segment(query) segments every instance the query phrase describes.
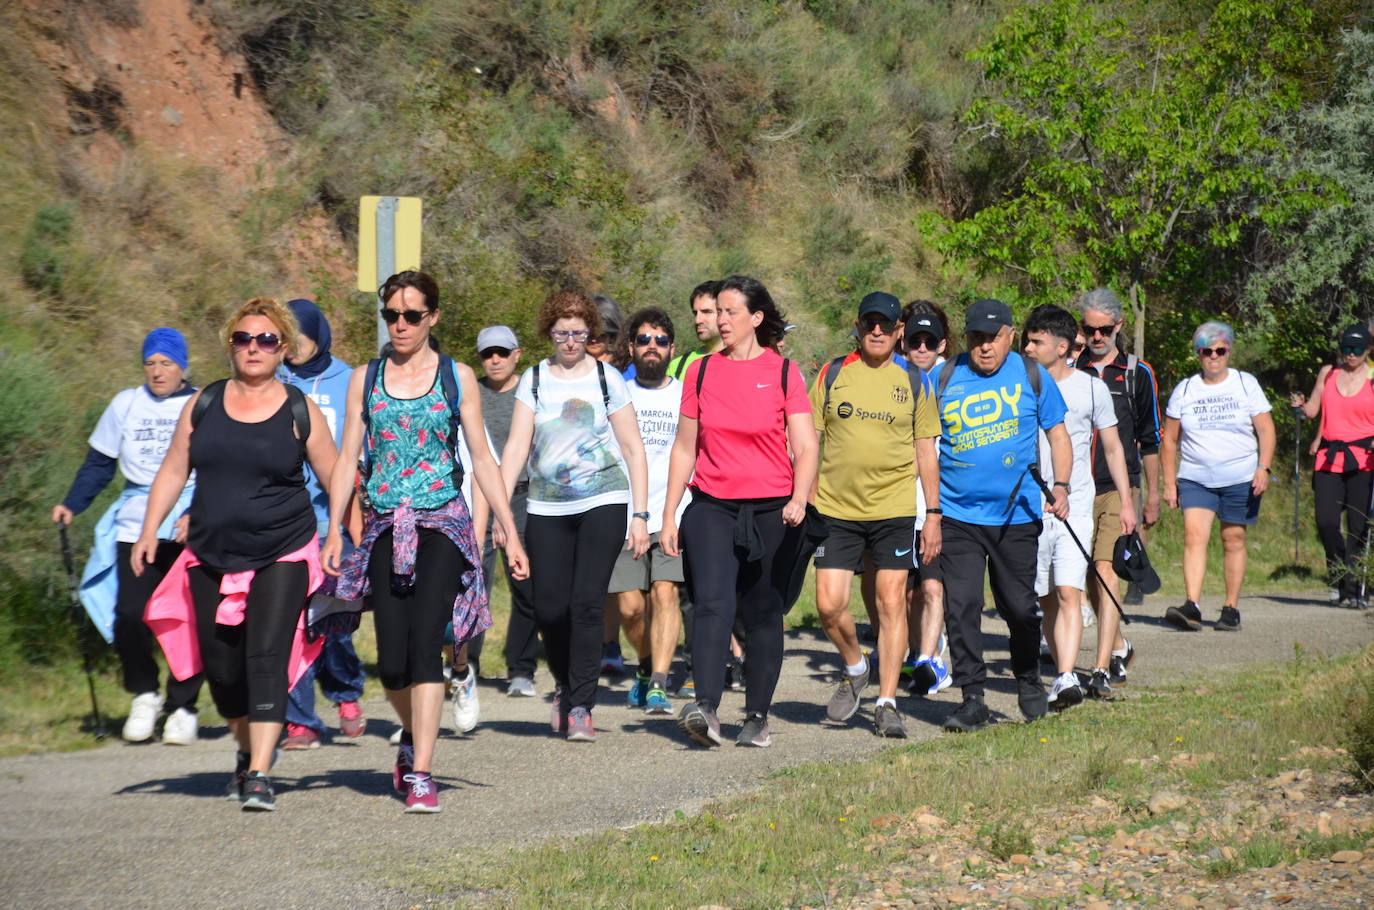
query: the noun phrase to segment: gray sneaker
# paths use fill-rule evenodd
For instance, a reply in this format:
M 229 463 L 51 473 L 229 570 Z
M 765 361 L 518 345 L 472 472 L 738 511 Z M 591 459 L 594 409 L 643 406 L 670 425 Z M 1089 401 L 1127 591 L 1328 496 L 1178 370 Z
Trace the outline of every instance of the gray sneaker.
M 826 713 L 828 719 L 835 722 L 843 722 L 852 717 L 859 707 L 861 692 L 868 684 L 871 667 L 866 660 L 864 671 L 857 676 L 850 676 L 847 672 L 843 672 L 841 681 L 837 684 L 827 706 Z
M 771 736 L 765 716 L 751 714 L 747 718 L 737 738 L 737 746 L 767 747 L 771 746 Z
M 524 676 L 515 676 L 510 678 L 506 692 L 507 696 L 534 697 L 538 694 L 532 678 Z
M 875 711 L 874 720 L 875 735 L 886 738 L 907 738 L 907 732 L 901 714 L 895 707 L 885 704 L 880 704 Z
M 722 742 L 719 721 L 712 709 L 693 701 L 684 707 L 678 719 L 678 727 L 695 742 L 704 746 L 719 746 Z

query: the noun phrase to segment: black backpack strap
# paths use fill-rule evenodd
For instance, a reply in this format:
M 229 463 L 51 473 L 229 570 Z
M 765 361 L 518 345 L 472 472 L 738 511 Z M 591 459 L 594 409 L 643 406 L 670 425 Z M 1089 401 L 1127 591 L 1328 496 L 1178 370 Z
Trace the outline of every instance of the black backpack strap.
M 606 412 L 608 421 L 610 412 L 609 410 L 610 398 L 605 370 L 605 365 L 603 361 L 597 360 L 596 365 L 603 401 L 603 407 Z
M 939 377 L 935 389 L 937 414 L 943 421 L 943 411 L 942 404 L 944 395 L 953 373 L 957 360 L 957 358 L 948 359 L 941 365 Z
M 790 361 L 784 357 L 782 365 L 781 388 L 784 399 L 784 406 L 786 400 L 788 388 L 788 377 Z
M 706 368 L 711 356 L 707 355 L 699 359 L 699 369 L 696 381 L 696 394 L 698 401 L 698 408 L 700 416 L 700 399 Z
M 537 410 L 539 397 L 540 367 L 540 362 L 536 362 L 532 368 L 531 391 L 536 410 Z
M 460 405 L 462 397 L 461 388 L 457 380 L 455 364 L 451 357 L 441 352 L 439 356 L 439 374 L 442 391 L 450 413 L 450 430 L 448 442 L 452 466 L 452 478 L 455 489 L 460 488 L 464 478 L 464 468 L 458 456 L 458 440 L 461 429 Z
M 365 483 L 370 476 L 371 463 L 369 446 L 371 413 L 370 402 L 372 391 L 376 383 L 382 358 L 373 358 L 368 361 L 365 372 L 361 403 L 361 416 L 364 428 L 364 436 L 361 455 L 361 471 Z
M 193 408 L 190 416 L 191 424 L 193 431 L 210 407 L 222 394 L 227 381 L 226 379 L 221 379 L 207 385 L 201 392 Z
M 1124 371 L 1124 383 L 1129 400 L 1134 404 L 1135 396 L 1135 379 L 1139 362 L 1138 357 L 1134 354 L 1127 354 L 1127 361 Z
M 831 389 L 848 355 L 843 355 L 833 359 L 828 363 L 823 372 L 824 392 L 822 411 L 823 417 L 828 410 Z
M 284 383 L 296 433 L 303 454 L 311 431 L 311 422 L 308 399 L 304 392 L 298 387 L 290 383 Z
M 688 364 L 689 355 L 685 354 L 676 359 L 675 370 L 670 370 L 670 374 L 676 379 L 680 381 L 683 377 Z

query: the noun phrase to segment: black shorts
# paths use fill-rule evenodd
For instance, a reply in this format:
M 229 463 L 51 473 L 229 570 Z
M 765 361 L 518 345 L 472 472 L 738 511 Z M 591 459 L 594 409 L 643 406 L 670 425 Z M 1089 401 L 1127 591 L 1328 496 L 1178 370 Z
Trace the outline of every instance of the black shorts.
M 916 567 L 918 542 L 912 517 L 867 521 L 851 521 L 826 517 L 826 522 L 830 530 L 829 535 L 815 553 L 815 568 L 820 569 L 841 569 L 858 573 L 864 570 L 863 557 L 864 551 L 871 551 L 873 566 L 879 570 L 891 569 L 908 570 Z
M 919 562 L 919 531 L 917 535 L 918 547 L 918 564 L 912 573 L 911 579 L 913 583 L 931 580 L 943 583 L 944 579 L 941 560 L 938 556 L 931 562 Z

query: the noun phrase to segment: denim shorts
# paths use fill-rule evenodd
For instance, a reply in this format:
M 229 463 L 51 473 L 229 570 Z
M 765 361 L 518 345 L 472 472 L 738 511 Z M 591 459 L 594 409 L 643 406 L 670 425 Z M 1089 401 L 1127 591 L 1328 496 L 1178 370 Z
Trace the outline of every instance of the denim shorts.
M 1222 522 L 1234 524 L 1252 525 L 1257 522 L 1261 497 L 1253 494 L 1250 481 L 1222 487 L 1207 487 L 1190 480 L 1179 478 L 1177 482 L 1180 508 L 1203 508 L 1214 512 Z

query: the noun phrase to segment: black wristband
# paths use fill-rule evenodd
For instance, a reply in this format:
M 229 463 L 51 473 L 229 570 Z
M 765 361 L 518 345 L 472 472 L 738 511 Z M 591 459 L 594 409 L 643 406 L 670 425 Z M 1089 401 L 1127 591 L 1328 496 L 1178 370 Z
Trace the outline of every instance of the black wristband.
M 934 508 L 928 508 L 925 510 L 925 514 L 929 515 L 933 514 L 942 516 L 943 512 L 941 508 L 936 507 Z

